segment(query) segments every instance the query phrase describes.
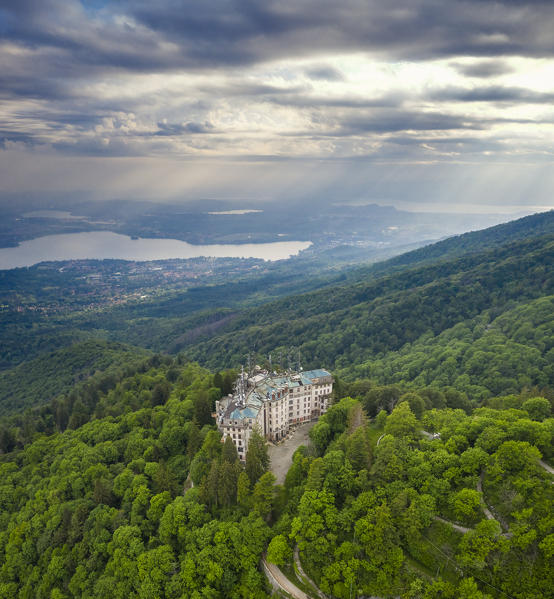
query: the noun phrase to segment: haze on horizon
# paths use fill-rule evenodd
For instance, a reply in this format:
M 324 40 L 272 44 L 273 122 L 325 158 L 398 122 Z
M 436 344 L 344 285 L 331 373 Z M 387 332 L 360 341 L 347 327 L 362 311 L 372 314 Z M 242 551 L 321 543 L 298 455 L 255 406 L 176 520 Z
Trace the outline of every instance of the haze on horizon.
M 552 208 L 554 187 L 554 5 L 551 1 L 427 0 L 365 0 L 329 1 L 257 0 L 157 0 L 5 0 L 0 9 L 0 202 L 30 195 L 171 200 L 207 198 L 243 199 L 256 203 L 293 199 L 315 202 L 370 202 L 417 210 L 526 213 Z

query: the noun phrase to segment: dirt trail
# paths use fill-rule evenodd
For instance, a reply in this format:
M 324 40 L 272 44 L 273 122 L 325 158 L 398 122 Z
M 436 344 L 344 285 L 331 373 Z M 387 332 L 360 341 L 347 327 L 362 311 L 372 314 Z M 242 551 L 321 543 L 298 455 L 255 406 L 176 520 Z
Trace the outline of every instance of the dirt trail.
M 464 534 L 473 530 L 472 528 L 467 528 L 445 519 L 438 516 L 434 516 L 434 519 L 443 523 L 449 525 L 458 531 L 464 533 Z
M 281 571 L 276 565 L 269 562 L 263 556 L 262 560 L 262 564 L 265 571 L 271 581 L 276 583 L 278 587 L 290 595 L 295 599 L 311 599 L 307 594 L 293 584 Z
M 294 561 L 300 577 L 304 578 L 316 591 L 320 599 L 327 599 L 327 596 L 319 589 L 315 583 L 306 573 L 303 569 L 300 561 L 299 554 L 299 549 L 297 544 L 294 550 Z

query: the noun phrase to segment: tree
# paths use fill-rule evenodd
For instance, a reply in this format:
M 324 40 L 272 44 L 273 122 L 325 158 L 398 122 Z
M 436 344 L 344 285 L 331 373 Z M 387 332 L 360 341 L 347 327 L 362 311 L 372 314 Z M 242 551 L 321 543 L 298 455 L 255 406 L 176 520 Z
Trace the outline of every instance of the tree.
M 347 438 L 346 443 L 346 457 L 356 471 L 364 469 L 369 470 L 371 463 L 371 450 L 368 438 L 367 437 L 367 431 L 365 427 L 359 427 L 354 433 Z
M 211 425 L 214 421 L 212 417 L 212 410 L 211 401 L 207 391 L 202 389 L 196 391 L 193 397 L 194 413 L 195 420 L 200 427 L 206 424 Z
M 222 507 L 229 507 L 235 504 L 237 500 L 237 481 L 241 468 L 236 460 L 235 464 L 222 459 L 219 469 L 218 503 Z
M 551 406 L 549 400 L 541 397 L 537 397 L 526 400 L 523 404 L 522 407 L 529 415 L 533 420 L 542 421 L 549 417 L 551 412 Z
M 163 545 L 141 554 L 137 559 L 138 575 L 135 585 L 139 599 L 157 599 L 165 596 L 165 587 L 170 575 L 174 568 L 175 557 L 171 549 L 168 545 Z
M 376 476 L 381 483 L 391 482 L 402 478 L 405 471 L 405 465 L 398 447 L 398 441 L 390 435 L 386 435 L 381 441 L 375 452 L 375 459 L 371 471 L 372 475 Z
M 459 553 L 459 559 L 462 565 L 481 570 L 485 568 L 487 564 L 487 559 L 491 553 L 506 545 L 506 541 L 500 535 L 500 524 L 495 520 L 487 520 L 481 522 L 472 530 L 464 535 L 461 541 L 458 549 Z
M 276 564 L 278 566 L 282 566 L 290 562 L 292 558 L 292 550 L 283 534 L 279 534 L 272 539 L 267 550 L 267 560 L 272 563 Z
M 230 436 L 227 436 L 224 443 L 222 453 L 222 460 L 229 463 L 233 464 L 239 461 L 238 453 L 235 444 Z
M 408 402 L 402 402 L 397 405 L 387 419 L 385 427 L 385 433 L 398 437 L 414 438 L 417 431 L 417 421 L 409 406 Z
M 248 476 L 243 469 L 238 476 L 237 485 L 237 503 L 239 506 L 245 513 L 249 511 L 251 506 L 251 489 L 250 480 Z
M 270 472 L 266 472 L 260 477 L 259 481 L 255 484 L 252 495 L 252 499 L 253 509 L 264 519 L 268 520 L 271 514 L 273 504 L 275 476 Z
M 497 463 L 503 471 L 515 473 L 519 472 L 532 465 L 536 464 L 541 457 L 539 450 L 535 447 L 526 442 L 512 441 L 506 441 L 499 448 L 495 455 Z
M 152 405 L 156 406 L 164 404 L 167 400 L 171 392 L 171 384 L 167 381 L 162 381 L 155 386 L 152 392 Z
M 405 394 L 400 398 L 399 403 L 406 401 L 409 405 L 411 410 L 417 419 L 419 420 L 423 414 L 425 407 L 424 400 L 419 396 L 421 395 L 411 392 Z
M 461 581 L 458 587 L 457 599 L 492 599 L 491 595 L 483 593 L 479 590 L 473 578 L 470 577 Z
M 398 534 L 394 524 L 390 510 L 386 504 L 381 504 L 367 513 L 355 523 L 355 529 L 356 537 L 365 552 L 367 567 L 373 578 L 370 588 L 373 592 L 387 594 L 391 593 L 401 569 L 404 559 L 404 554 L 398 543 Z
M 474 489 L 464 488 L 459 491 L 452 497 L 451 502 L 454 513 L 457 518 L 463 521 L 467 520 L 471 521 L 476 518 L 481 507 L 481 494 Z
M 187 452 L 186 450 L 187 456 L 192 458 L 196 453 L 200 447 L 202 443 L 201 438 L 200 431 L 195 421 L 186 423 Z
M 324 420 L 320 419 L 310 431 L 309 436 L 319 455 L 323 454 L 331 439 L 332 432 L 329 424 Z
M 306 490 L 313 491 L 317 491 L 321 490 L 324 481 L 325 473 L 325 464 L 323 458 L 317 458 L 312 461 L 309 467 L 308 475 L 306 483 Z
M 375 419 L 375 425 L 376 425 L 378 429 L 383 429 L 385 425 L 387 418 L 388 414 L 387 414 L 386 410 L 382 409 L 377 415 Z
M 254 428 L 251 433 L 248 444 L 248 448 L 246 456 L 245 467 L 246 472 L 253 486 L 267 470 L 270 462 L 266 442 L 258 429 Z

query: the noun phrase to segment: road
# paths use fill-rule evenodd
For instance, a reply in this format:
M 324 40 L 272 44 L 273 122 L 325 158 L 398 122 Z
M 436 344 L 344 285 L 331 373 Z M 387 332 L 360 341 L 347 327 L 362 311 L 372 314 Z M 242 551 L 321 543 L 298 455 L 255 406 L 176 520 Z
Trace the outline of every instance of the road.
M 294 561 L 300 578 L 306 579 L 303 582 L 308 582 L 316 591 L 318 596 L 322 599 L 326 599 L 326 595 L 320 590 L 312 579 L 308 576 L 304 570 L 300 561 L 298 545 L 295 545 L 294 552 Z
M 307 594 L 293 584 L 281 571 L 276 565 L 269 562 L 264 558 L 262 558 L 264 568 L 281 589 L 288 593 L 295 599 L 311 599 Z
M 269 444 L 268 449 L 270 460 L 270 469 L 275 476 L 277 484 L 283 484 L 287 473 L 292 461 L 292 457 L 297 448 L 301 445 L 307 445 L 310 443 L 309 438 L 309 432 L 315 424 L 315 421 L 300 425 L 295 430 L 288 438 L 277 445 Z

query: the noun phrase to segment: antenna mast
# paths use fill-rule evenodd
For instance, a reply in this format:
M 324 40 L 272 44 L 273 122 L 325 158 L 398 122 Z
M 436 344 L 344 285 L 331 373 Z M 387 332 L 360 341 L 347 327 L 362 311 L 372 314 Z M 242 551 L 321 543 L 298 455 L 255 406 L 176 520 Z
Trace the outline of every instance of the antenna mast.
M 242 364 L 241 369 L 241 374 L 238 383 L 238 388 L 239 404 L 242 406 L 246 405 L 245 404 L 245 378 L 244 367 Z

